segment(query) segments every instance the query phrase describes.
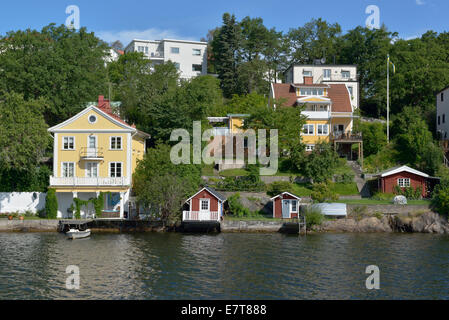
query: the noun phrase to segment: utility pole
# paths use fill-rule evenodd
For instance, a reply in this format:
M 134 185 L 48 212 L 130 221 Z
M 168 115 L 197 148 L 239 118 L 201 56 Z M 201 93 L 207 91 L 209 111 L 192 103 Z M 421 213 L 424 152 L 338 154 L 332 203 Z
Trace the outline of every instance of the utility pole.
M 390 125 L 389 121 L 390 115 L 389 117 L 390 110 L 389 110 L 390 108 L 389 103 L 390 105 L 389 89 L 389 73 L 390 57 L 388 53 L 387 60 L 387 142 L 389 145 L 390 139 Z

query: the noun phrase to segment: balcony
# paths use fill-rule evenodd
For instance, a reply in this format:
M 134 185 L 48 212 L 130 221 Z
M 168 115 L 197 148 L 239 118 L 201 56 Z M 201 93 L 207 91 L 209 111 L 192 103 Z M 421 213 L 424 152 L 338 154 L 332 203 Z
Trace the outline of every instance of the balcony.
M 332 135 L 332 139 L 336 142 L 362 142 L 363 140 L 363 136 L 361 132 L 334 132 Z
M 149 54 L 146 55 L 151 59 L 157 60 L 162 59 L 163 61 L 164 57 L 164 53 L 162 52 L 152 52 Z
M 214 127 L 213 130 L 213 135 L 216 136 L 227 136 L 231 135 L 231 130 L 229 128 L 225 127 Z
M 82 148 L 80 153 L 80 157 L 84 160 L 98 161 L 102 161 L 104 159 L 103 148 Z
M 50 186 L 60 186 L 65 187 L 63 186 L 82 187 L 121 187 L 130 186 L 130 179 L 126 177 L 116 178 L 111 178 L 107 177 L 105 178 L 101 177 L 93 178 L 84 178 L 74 177 L 66 178 L 54 177 L 50 177 Z
M 186 222 L 205 222 L 220 221 L 219 213 L 217 212 L 208 211 L 204 212 L 196 211 L 184 211 L 183 214 L 183 221 Z
M 310 119 L 329 120 L 331 117 L 331 113 L 327 111 L 302 111 L 302 114 L 308 118 L 309 119 Z

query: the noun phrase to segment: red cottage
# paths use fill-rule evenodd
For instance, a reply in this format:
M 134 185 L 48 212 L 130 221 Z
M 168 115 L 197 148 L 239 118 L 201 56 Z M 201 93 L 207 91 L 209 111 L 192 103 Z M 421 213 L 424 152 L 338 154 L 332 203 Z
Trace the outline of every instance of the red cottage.
M 439 183 L 439 178 L 431 177 L 427 174 L 411 168 L 407 166 L 402 166 L 398 167 L 392 168 L 378 175 L 378 188 L 380 192 L 387 193 L 395 193 L 395 186 L 402 188 L 412 187 L 414 189 L 421 187 L 422 189 L 422 197 L 426 198 L 429 197 L 432 191 L 435 184 Z
M 298 197 L 288 192 L 285 192 L 272 198 L 271 200 L 273 203 L 273 218 L 286 219 L 297 218 L 299 214 L 300 203 L 301 199 Z
M 187 211 L 183 211 L 183 222 L 202 222 L 221 221 L 224 211 L 223 205 L 227 200 L 226 198 L 215 190 L 209 187 L 205 187 L 186 201 L 187 206 L 188 204 L 189 210 Z

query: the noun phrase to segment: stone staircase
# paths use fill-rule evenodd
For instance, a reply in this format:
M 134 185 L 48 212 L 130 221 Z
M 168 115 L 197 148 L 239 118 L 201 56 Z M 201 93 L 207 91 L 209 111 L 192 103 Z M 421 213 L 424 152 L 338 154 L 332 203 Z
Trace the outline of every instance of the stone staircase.
M 353 171 L 355 175 L 354 179 L 357 185 L 359 191 L 362 198 L 367 198 L 371 197 L 371 193 L 368 185 L 364 178 L 362 177 L 363 173 L 361 166 L 355 161 L 348 161 L 348 165 L 350 166 Z

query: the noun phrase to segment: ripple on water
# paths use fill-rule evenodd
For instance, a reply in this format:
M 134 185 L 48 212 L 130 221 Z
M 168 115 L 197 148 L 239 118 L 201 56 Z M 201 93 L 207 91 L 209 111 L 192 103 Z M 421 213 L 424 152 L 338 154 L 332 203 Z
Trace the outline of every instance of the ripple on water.
M 327 234 L 302 237 L 273 234 L 229 234 L 207 235 L 155 234 L 129 234 L 93 235 L 89 240 L 69 241 L 61 234 L 0 234 L 0 299 L 448 299 L 449 275 L 449 238 L 444 236 L 383 234 Z M 378 265 L 381 271 L 381 291 L 368 291 L 365 287 L 365 268 L 369 265 Z M 65 290 L 66 268 L 70 265 L 79 266 L 81 274 L 81 288 L 77 291 Z

